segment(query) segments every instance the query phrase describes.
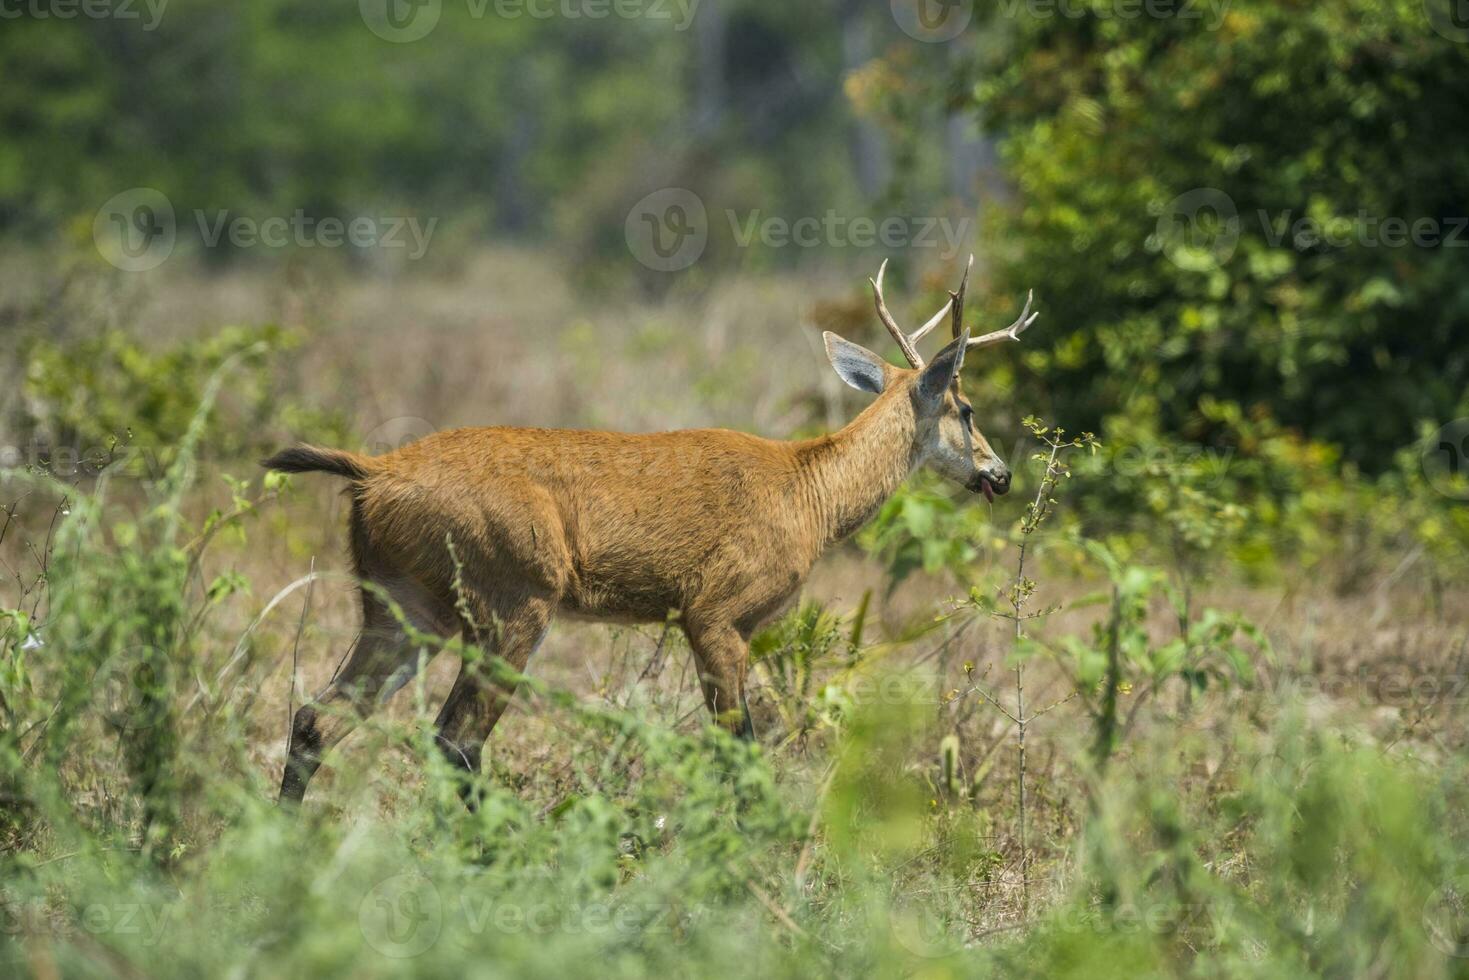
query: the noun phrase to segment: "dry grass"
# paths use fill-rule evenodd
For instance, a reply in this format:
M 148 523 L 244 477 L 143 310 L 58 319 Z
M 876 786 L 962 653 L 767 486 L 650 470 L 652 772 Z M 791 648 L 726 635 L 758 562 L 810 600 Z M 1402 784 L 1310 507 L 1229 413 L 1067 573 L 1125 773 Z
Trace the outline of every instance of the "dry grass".
M 498 250 L 440 276 L 366 281 L 333 274 L 257 271 L 210 276 L 174 269 L 139 290 L 130 327 L 159 345 L 190 339 L 224 324 L 276 320 L 303 333 L 303 346 L 277 366 L 304 402 L 341 414 L 366 445 L 463 424 L 583 426 L 636 430 L 715 425 L 780 435 L 839 422 L 858 408 L 859 396 L 838 387 L 820 354 L 815 319 L 858 318 L 865 304 L 851 275 L 734 278 L 706 292 L 646 302 L 625 298 L 589 302 L 555 266 L 524 252 Z M 1244 612 L 1268 632 L 1277 654 L 1260 679 L 1292 694 L 1312 722 L 1395 753 L 1410 745 L 1418 759 L 1463 751 L 1469 605 L 1459 602 L 1435 617 L 1410 568 L 1384 567 L 1351 595 L 1338 594 L 1320 574 L 1253 588 L 1228 579 L 1199 588 L 1198 604 Z M 211 618 L 198 644 L 200 677 L 214 679 L 267 599 L 314 565 L 320 572 L 297 644 L 304 592 L 298 591 L 263 623 L 228 686 L 249 700 L 250 759 L 267 786 L 283 764 L 288 705 L 327 681 L 357 629 L 352 587 L 343 575 L 342 510 L 337 489 L 324 479 L 300 479 L 287 499 L 268 503 L 249 527 L 247 545 L 225 539 L 205 555 L 199 582 L 233 571 L 252 582 L 252 594 L 232 599 Z M 934 693 L 934 734 L 958 733 L 966 779 L 988 768 L 969 807 L 987 814 L 998 864 L 979 889 L 978 933 L 1015 922 L 1019 913 L 1014 734 L 1001 715 L 973 697 L 945 703 L 944 692 L 967 687 L 966 661 L 1008 698 L 1008 623 L 979 622 L 945 647 L 945 626 L 878 649 L 875 670 L 919 670 Z M 693 730 L 705 722 L 685 643 L 677 632 L 560 623 L 530 665 L 530 673 L 589 702 L 633 708 L 670 727 Z M 615 757 L 532 695 L 522 694 L 494 733 L 486 757 L 493 776 L 545 811 L 585 788 L 607 764 L 637 769 L 639 759 Z M 1088 720 L 1074 702 L 1045 715 L 1029 731 L 1034 898 L 1042 906 L 1064 876 L 1083 804 L 1075 774 L 1067 768 L 1087 736 Z M 844 615 L 871 589 L 879 635 L 897 638 L 941 609 L 956 583 L 921 575 L 887 596 L 883 568 L 854 547 L 845 547 L 820 564 L 805 593 Z M 1231 694 L 1190 707 L 1170 688 L 1141 710 L 1121 758 L 1177 742 L 1219 738 L 1218 754 L 1190 777 L 1206 792 L 1231 749 L 1224 732 L 1244 701 Z M 758 673 L 752 699 L 761 736 L 783 780 L 816 795 L 828 760 L 828 731 L 788 729 L 794 710 Z M 382 807 L 403 806 L 418 778 L 418 760 L 371 737 L 353 737 L 337 757 L 336 771 L 371 772 Z M 23 569 L 44 537 L 45 508 L 24 506 L 2 552 L 7 563 Z M 1063 605 L 1098 585 L 1074 572 L 1042 564 L 1042 603 Z M 1032 705 L 1048 704 L 1066 694 L 1066 677 L 1038 661 L 1026 681 Z M 1091 608 L 1058 613 L 1034 628 L 1042 637 L 1083 632 L 1099 613 Z M 348 807 L 329 768 L 311 785 L 308 806 Z M 457 667 L 442 655 L 427 671 L 427 700 L 442 699 Z M 201 515 L 223 499 L 217 473 L 208 472 L 189 510 Z M 1009 554 L 998 551 L 978 577 L 997 582 L 1009 573 Z M 910 761 L 922 778 L 936 779 L 938 756 L 931 751 Z M 995 504 L 995 520 L 1008 525 L 1019 515 L 1019 496 Z M 389 723 L 412 717 L 411 690 L 385 715 Z M 1160 635 L 1172 627 L 1158 609 Z M 223 468 L 246 476 L 241 461 Z

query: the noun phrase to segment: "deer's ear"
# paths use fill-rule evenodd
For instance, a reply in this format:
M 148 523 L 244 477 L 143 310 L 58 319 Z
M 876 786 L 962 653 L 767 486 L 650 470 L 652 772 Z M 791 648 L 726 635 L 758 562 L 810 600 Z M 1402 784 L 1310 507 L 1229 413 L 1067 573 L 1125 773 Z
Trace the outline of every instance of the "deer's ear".
M 920 401 L 925 411 L 936 411 L 942 406 L 944 393 L 959 375 L 968 342 L 969 331 L 966 327 L 961 334 L 941 351 L 923 370 L 917 386 Z
M 886 386 L 887 366 L 881 357 L 861 346 L 846 340 L 828 331 L 823 334 L 827 355 L 838 375 L 851 387 L 873 393 L 881 393 Z

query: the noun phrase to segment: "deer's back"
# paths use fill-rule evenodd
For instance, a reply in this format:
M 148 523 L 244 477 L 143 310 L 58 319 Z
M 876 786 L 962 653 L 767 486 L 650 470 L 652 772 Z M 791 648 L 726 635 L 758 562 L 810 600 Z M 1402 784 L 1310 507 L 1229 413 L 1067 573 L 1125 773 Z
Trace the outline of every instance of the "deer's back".
M 473 428 L 439 432 L 376 460 L 376 471 L 358 488 L 359 531 L 367 552 L 403 556 L 426 585 L 442 589 L 453 576 L 443 543 L 448 536 L 470 575 L 522 578 L 562 595 L 567 611 L 603 618 L 656 619 L 700 601 L 758 603 L 760 592 L 795 589 L 817 555 L 814 529 L 801 528 L 789 500 L 800 490 L 796 460 L 788 445 L 726 430 L 690 430 L 652 434 L 513 428 Z

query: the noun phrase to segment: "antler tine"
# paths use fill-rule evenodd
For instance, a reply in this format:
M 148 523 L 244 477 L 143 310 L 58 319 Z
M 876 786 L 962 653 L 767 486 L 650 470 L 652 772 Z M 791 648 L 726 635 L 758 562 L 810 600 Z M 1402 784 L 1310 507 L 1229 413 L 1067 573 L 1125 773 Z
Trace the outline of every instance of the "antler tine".
M 909 336 L 911 341 L 915 344 L 930 332 L 949 315 L 952 304 L 952 296 L 929 320 Z
M 1031 325 L 1039 316 L 1038 312 L 1031 313 L 1031 308 L 1033 300 L 1033 289 L 1028 292 L 1026 303 L 1019 317 L 1008 327 L 968 340 L 968 349 L 973 349 L 989 346 L 1000 342 L 1019 339 L 1019 335 Z
M 951 324 L 952 335 L 955 340 L 960 337 L 963 325 L 964 308 L 968 277 L 973 264 L 973 257 L 972 252 L 967 262 L 958 292 L 950 291 L 951 302 L 950 307 L 952 313 Z
M 899 346 L 905 357 L 915 369 L 922 369 L 926 364 L 917 351 L 912 341 L 900 328 L 887 308 L 882 291 L 882 284 L 887 264 L 886 258 L 882 263 L 875 279 L 868 278 L 873 290 L 876 310 L 880 319 Z

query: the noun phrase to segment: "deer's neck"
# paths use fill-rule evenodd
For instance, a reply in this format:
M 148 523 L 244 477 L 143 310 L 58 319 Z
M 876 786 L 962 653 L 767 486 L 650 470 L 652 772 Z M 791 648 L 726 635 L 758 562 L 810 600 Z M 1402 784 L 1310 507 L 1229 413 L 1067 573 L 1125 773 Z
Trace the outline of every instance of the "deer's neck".
M 811 509 L 822 538 L 822 549 L 850 535 L 869 520 L 919 463 L 915 448 L 916 419 L 906 392 L 900 389 L 885 392 L 842 430 L 802 445 L 801 450 L 805 504 Z

